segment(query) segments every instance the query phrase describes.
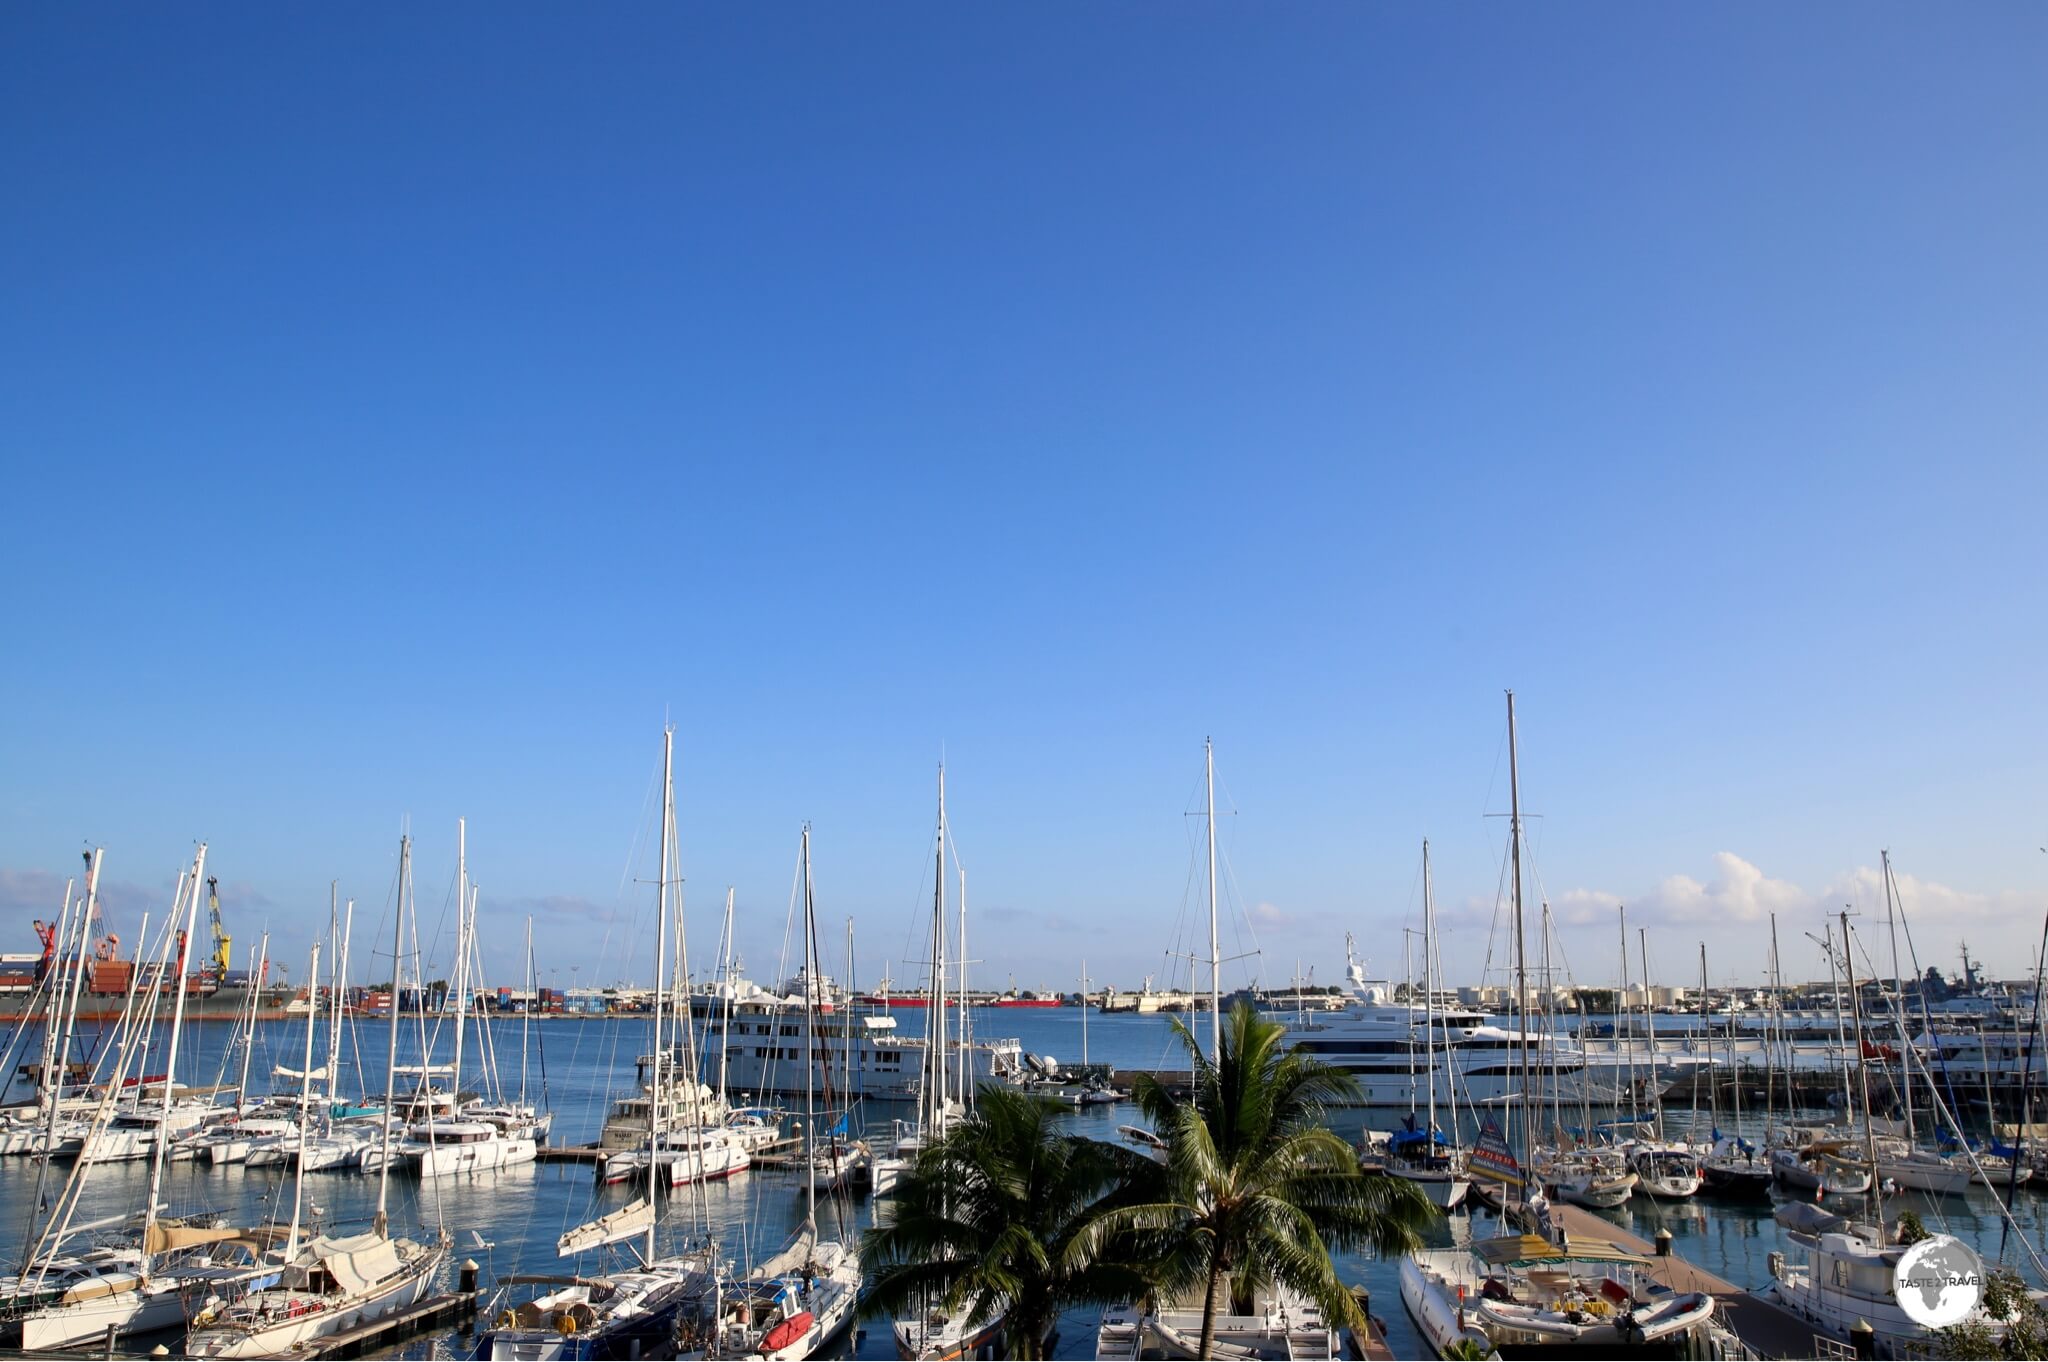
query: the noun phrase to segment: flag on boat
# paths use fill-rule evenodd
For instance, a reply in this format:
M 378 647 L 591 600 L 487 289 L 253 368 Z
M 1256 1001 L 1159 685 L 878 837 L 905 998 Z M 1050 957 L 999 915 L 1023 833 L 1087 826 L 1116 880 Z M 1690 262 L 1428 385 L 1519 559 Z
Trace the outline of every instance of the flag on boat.
M 1477 1142 L 1468 1157 L 1467 1170 L 1471 1177 L 1518 1188 L 1523 1186 L 1526 1179 L 1498 1124 L 1490 1117 L 1484 1121 Z

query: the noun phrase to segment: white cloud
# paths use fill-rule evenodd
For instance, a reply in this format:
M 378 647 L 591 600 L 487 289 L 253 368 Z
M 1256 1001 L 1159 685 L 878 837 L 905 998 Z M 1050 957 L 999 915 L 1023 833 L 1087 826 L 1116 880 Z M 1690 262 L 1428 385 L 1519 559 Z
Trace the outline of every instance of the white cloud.
M 1846 905 L 1859 912 L 1881 911 L 1884 895 L 1881 870 L 1865 866 L 1838 876 L 1817 892 L 1769 875 L 1739 855 L 1725 850 L 1714 855 L 1712 872 L 1705 882 L 1684 873 L 1670 875 L 1649 890 L 1629 897 L 1600 889 L 1572 889 L 1552 901 L 1560 921 L 1572 926 L 1609 920 L 1618 906 L 1626 903 L 1630 917 L 1645 923 L 1760 923 L 1774 913 L 1783 918 L 1832 911 Z M 1925 920 L 1962 918 L 2001 923 L 2029 918 L 2036 910 L 2026 896 L 2012 892 L 1990 894 L 1967 891 L 1895 872 L 1901 906 L 1912 918 Z
M 1281 928 L 1292 926 L 1296 920 L 1295 915 L 1270 902 L 1261 901 L 1251 909 L 1249 916 L 1254 927 Z

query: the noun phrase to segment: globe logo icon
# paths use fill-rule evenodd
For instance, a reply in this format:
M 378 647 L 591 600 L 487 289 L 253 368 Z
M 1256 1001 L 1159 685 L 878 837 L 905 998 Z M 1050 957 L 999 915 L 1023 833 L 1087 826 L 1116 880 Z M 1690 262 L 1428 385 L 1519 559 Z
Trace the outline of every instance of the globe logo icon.
M 1981 1258 L 1974 1250 L 1953 1236 L 1936 1234 L 1911 1245 L 1900 1258 L 1895 1269 L 1894 1290 L 1903 1312 L 1915 1323 L 1931 1330 L 1960 1324 L 1977 1307 L 1982 1297 L 1985 1275 Z

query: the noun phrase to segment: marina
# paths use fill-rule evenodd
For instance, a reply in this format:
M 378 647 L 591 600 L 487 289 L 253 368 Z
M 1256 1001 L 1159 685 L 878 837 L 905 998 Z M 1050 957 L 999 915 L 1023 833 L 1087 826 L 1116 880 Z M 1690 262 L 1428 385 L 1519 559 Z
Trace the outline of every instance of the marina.
M 628 1189 L 605 1190 L 593 1177 L 597 1140 L 617 1070 L 645 1051 L 649 1038 L 646 1020 L 614 1019 L 603 1023 L 542 1021 L 556 1134 L 536 1165 L 448 1180 L 394 1184 L 394 1215 L 409 1224 L 446 1216 L 454 1250 L 447 1290 L 462 1257 L 479 1262 L 485 1319 L 506 1307 L 492 1301 L 493 1283 L 509 1275 L 559 1272 L 553 1241 L 597 1210 L 622 1208 L 633 1198 Z M 1739 1294 L 1769 1285 L 1772 1256 L 1788 1250 L 1787 1231 L 1773 1216 L 1774 1206 L 1793 1199 L 1781 1192 L 1777 1203 L 1729 1202 L 1707 1196 L 1665 1205 L 1638 1198 L 1612 1213 L 1558 1206 L 1568 1232 L 1618 1241 L 1656 1266 L 1674 1288 Z M 797 1177 L 763 1161 L 749 1172 L 696 1189 L 709 1228 L 735 1245 L 751 1238 L 757 1252 L 778 1245 L 801 1214 Z M 290 1208 L 290 1178 L 281 1170 L 199 1164 L 173 1163 L 166 1173 L 164 1199 L 180 1208 L 211 1210 L 236 1219 Z M 1169 1018 L 1125 1014 L 1090 1017 L 1090 1052 L 1125 1075 L 1167 1068 L 1173 1052 Z M 1996 1253 L 2001 1222 L 1988 1190 L 1975 1187 L 1960 1197 L 1904 1192 L 1888 1208 L 1914 1209 L 1929 1225 Z M 1422 1340 L 1400 1304 L 1398 1264 L 1366 1255 L 1339 1254 L 1344 1279 L 1367 1287 L 1393 1357 L 1422 1357 Z M 375 1189 L 359 1176 L 322 1174 L 310 1185 L 326 1225 L 368 1224 Z M 114 1214 L 140 1202 L 147 1174 L 133 1163 L 108 1167 L 95 1183 L 82 1215 Z M 1079 1018 L 1067 1010 L 1047 1012 L 1014 1028 L 1033 1052 L 1077 1052 Z M 34 1188 L 33 1160 L 0 1159 L 0 1215 L 20 1221 Z M 2048 1235 L 2048 1199 L 2028 1186 L 2012 1202 L 2020 1230 L 2038 1247 Z M 1062 1319 L 1056 1356 L 1092 1357 L 1097 1320 L 1082 1312 Z M 821 1202 L 821 1221 L 855 1234 L 870 1222 L 878 1203 L 863 1199 Z M 1132 1116 L 1128 1105 L 1075 1109 L 1073 1128 L 1108 1140 Z M 913 1111 L 907 1104 L 876 1102 L 856 1108 L 856 1131 L 877 1137 Z M 258 1032 L 259 1056 L 293 1054 L 301 1039 L 290 1023 L 263 1023 Z M 452 1321 L 418 1336 L 403 1349 L 409 1357 L 462 1346 L 463 1333 Z M 193 1060 L 204 1069 L 221 1063 L 226 1031 L 209 1026 L 197 1032 Z M 871 1330 L 833 1355 L 895 1356 L 887 1337 Z M 1363 1111 L 1334 1123 L 1351 1140 L 1391 1114 Z M 1435 1242 L 1448 1248 L 1471 1217 L 1461 1211 L 1442 1223 Z M 364 1021 L 363 1051 L 375 1052 L 386 1022 Z M 517 1020 L 492 1020 L 499 1045 L 516 1042 Z M 1654 1247 L 1660 1231 L 1671 1234 L 1671 1257 L 1660 1260 Z M 1743 1337 L 1768 1340 L 1775 1335 L 1744 1320 Z M 142 1356 L 149 1347 L 123 1343 L 123 1355 Z M 1859 1198 L 1828 1198 L 1853 1212 Z M 1763 1349 L 1764 1356 L 1811 1355 Z M 1730 1305 L 1738 1320 L 1750 1307 Z

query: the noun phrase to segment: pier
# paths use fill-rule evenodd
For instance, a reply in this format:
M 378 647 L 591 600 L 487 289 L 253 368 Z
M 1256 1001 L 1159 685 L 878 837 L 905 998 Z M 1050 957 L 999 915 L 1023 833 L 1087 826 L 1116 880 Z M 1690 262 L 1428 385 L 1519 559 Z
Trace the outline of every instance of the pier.
M 1723 1278 L 1676 1255 L 1659 1254 L 1654 1244 L 1582 1207 L 1553 1202 L 1551 1216 L 1572 1237 L 1605 1241 L 1650 1260 L 1639 1271 L 1675 1292 L 1703 1292 L 1716 1298 L 1716 1318 L 1760 1358 L 1813 1358 L 1839 1355 L 1843 1345 L 1788 1311 Z
M 461 1323 L 474 1317 L 480 1292 L 472 1289 L 429 1297 L 409 1307 L 357 1325 L 350 1329 L 316 1340 L 300 1349 L 295 1355 L 303 1358 L 344 1359 L 360 1358 L 373 1350 L 380 1350 L 416 1333 L 444 1325 Z

